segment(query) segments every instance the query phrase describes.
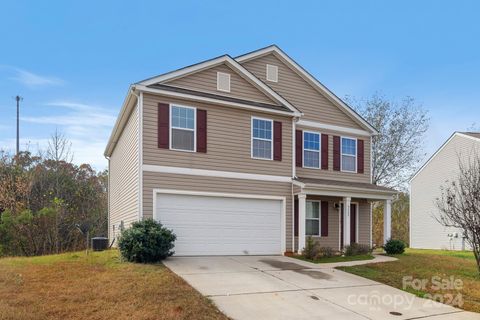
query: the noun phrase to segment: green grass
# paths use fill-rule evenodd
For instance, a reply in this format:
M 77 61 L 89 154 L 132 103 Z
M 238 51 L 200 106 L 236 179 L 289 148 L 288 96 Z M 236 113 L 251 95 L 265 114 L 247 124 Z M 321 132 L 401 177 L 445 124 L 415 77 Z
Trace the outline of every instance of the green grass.
M 426 294 L 453 294 L 454 296 L 461 294 L 464 304 L 455 306 L 471 311 L 480 312 L 480 277 L 478 273 L 474 257 L 471 252 L 463 251 L 429 250 L 407 249 L 405 254 L 393 256 L 399 259 L 397 261 L 362 265 L 347 267 L 339 267 L 339 269 L 370 279 L 401 289 L 414 294 L 423 298 Z M 436 290 L 432 286 L 431 280 L 433 276 L 437 276 L 443 279 L 449 279 L 450 275 L 457 279 L 463 280 L 463 286 L 461 290 L 449 289 Z M 410 286 L 403 288 L 403 279 L 407 276 L 416 279 L 427 279 L 429 282 L 426 288 L 419 290 Z
M 374 259 L 374 256 L 369 254 L 364 254 L 366 255 L 345 256 L 340 256 L 326 257 L 314 260 L 308 259 L 302 256 L 292 256 L 295 258 L 306 261 L 314 263 L 333 263 L 342 262 L 355 261 L 366 260 L 370 260 Z
M 179 277 L 174 274 L 162 264 L 135 264 L 122 261 L 117 250 L 110 250 L 102 252 L 78 252 L 36 257 L 0 258 L 0 319 L 30 320 L 39 319 L 51 320 L 56 319 L 68 320 L 72 319 L 108 319 L 112 318 L 121 319 L 227 319 L 210 301 L 195 290 Z

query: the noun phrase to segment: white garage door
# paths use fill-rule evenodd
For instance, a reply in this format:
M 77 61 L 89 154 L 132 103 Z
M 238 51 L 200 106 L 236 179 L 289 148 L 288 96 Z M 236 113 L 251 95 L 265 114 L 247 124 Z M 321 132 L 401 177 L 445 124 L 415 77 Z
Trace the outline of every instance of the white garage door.
M 191 195 L 158 193 L 156 197 L 156 207 L 155 218 L 168 228 L 173 230 L 177 237 L 175 244 L 175 255 L 241 255 L 282 254 L 282 230 L 281 232 L 283 202 L 281 200 L 223 197 L 212 195 Z

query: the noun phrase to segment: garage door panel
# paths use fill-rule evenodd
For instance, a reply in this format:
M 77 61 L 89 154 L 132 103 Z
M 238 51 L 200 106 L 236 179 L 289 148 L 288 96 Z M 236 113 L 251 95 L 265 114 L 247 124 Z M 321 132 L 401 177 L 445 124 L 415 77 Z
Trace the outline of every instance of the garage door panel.
M 156 218 L 168 228 L 172 229 L 177 236 L 177 240 L 175 244 L 175 251 L 177 255 L 265 254 L 281 254 L 281 225 L 282 201 L 278 200 L 252 199 L 206 196 L 167 194 L 158 194 L 156 201 Z

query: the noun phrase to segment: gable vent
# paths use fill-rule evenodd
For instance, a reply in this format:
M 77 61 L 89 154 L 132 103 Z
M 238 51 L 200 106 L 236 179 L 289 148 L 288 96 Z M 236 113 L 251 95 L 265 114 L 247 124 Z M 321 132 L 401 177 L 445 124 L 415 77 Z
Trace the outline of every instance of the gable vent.
M 266 79 L 269 81 L 274 82 L 278 82 L 278 67 L 274 65 L 271 65 L 267 64 L 266 67 Z
M 219 91 L 230 92 L 230 74 L 221 72 L 217 72 L 217 90 Z

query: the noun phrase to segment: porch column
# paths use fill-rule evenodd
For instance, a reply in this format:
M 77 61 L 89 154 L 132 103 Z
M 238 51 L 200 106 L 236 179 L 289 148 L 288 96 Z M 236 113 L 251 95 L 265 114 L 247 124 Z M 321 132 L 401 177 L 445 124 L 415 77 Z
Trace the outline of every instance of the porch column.
M 351 244 L 350 233 L 350 217 L 351 211 L 350 213 L 351 202 L 351 198 L 349 197 L 345 197 L 343 198 L 344 210 L 344 218 L 343 220 L 344 224 L 343 228 L 344 232 L 343 231 L 344 241 L 344 246 L 350 245 Z
M 391 200 L 389 199 L 387 200 L 385 200 L 384 207 L 384 245 L 390 238 L 391 240 Z
M 298 197 L 298 224 L 299 222 L 298 231 L 298 251 L 300 254 L 305 247 L 306 231 L 305 223 L 306 225 L 306 195 L 304 194 L 299 194 Z

